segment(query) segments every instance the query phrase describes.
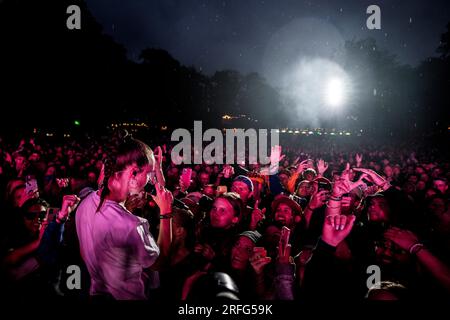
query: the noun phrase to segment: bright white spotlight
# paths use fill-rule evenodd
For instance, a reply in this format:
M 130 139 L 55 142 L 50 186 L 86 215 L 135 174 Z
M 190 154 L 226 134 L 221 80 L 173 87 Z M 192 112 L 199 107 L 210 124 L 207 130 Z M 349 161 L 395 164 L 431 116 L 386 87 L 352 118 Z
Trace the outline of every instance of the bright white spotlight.
M 325 94 L 325 100 L 327 104 L 333 107 L 337 107 L 342 105 L 344 103 L 345 99 L 345 85 L 343 80 L 335 77 L 336 78 L 332 78 L 326 83 Z
M 302 123 L 307 124 L 313 127 L 319 127 L 322 121 L 328 120 L 336 118 L 336 111 L 340 113 L 342 108 L 351 103 L 351 98 L 353 95 L 352 82 L 348 74 L 335 62 L 321 58 L 314 58 L 302 57 L 299 62 L 293 65 L 290 71 L 286 73 L 280 85 L 281 93 L 284 103 L 287 108 L 292 108 Z

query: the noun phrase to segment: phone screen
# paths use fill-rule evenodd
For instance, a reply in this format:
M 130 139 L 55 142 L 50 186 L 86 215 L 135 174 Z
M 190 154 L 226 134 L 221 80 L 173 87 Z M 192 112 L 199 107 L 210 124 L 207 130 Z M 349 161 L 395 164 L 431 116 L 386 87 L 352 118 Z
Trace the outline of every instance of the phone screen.
M 182 172 L 182 176 L 181 176 L 183 183 L 187 186 L 189 185 L 191 180 L 192 174 L 192 169 L 190 168 L 183 168 Z
M 38 187 L 36 179 L 29 179 L 31 180 L 27 180 L 25 186 L 26 194 L 29 194 L 38 190 Z

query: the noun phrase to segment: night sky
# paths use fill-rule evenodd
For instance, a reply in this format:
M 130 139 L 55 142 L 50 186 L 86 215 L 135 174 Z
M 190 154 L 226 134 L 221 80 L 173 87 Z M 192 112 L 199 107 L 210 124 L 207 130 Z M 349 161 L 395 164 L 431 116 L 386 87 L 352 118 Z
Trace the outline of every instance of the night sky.
M 270 82 L 274 67 L 303 55 L 316 56 L 330 56 L 341 50 L 345 40 L 358 39 L 370 37 L 375 38 L 379 47 L 397 55 L 399 62 L 415 66 L 428 56 L 435 56 L 440 37 L 450 19 L 450 1 L 443 0 L 433 1 L 392 0 L 360 1 L 323 1 L 283 0 L 279 1 L 259 0 L 232 1 L 176 0 L 87 0 L 88 6 L 96 18 L 103 26 L 106 33 L 112 35 L 115 40 L 125 45 L 131 59 L 137 60 L 139 53 L 143 48 L 152 47 L 164 49 L 185 65 L 192 65 L 203 72 L 210 74 L 217 70 L 234 69 L 245 73 L 254 71 L 262 73 Z M 371 3 L 381 7 L 381 30 L 368 30 L 366 26 L 366 9 Z

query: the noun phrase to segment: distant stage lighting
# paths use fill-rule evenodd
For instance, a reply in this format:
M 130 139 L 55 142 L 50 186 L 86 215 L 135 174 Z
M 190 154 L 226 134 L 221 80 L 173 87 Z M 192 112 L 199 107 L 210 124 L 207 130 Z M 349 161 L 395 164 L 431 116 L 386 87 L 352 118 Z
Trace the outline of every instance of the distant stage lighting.
M 353 102 L 354 92 L 352 88 L 352 81 L 349 74 L 337 63 L 328 59 L 301 57 L 299 62 L 293 65 L 290 71 L 286 73 L 284 78 L 280 85 L 283 102 L 292 118 L 302 123 L 311 127 L 320 127 L 321 123 L 324 123 L 330 120 L 335 120 L 337 115 L 342 114 L 349 109 Z
M 325 101 L 329 106 L 334 107 L 338 107 L 342 105 L 345 101 L 345 84 L 343 80 L 339 78 L 335 77 L 328 80 L 326 84 L 325 91 Z

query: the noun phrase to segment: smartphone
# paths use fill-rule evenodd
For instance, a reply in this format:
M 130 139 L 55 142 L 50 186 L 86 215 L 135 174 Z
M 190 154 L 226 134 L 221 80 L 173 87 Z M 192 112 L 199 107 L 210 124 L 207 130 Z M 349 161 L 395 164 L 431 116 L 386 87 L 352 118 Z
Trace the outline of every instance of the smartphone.
M 26 194 L 29 194 L 38 191 L 38 187 L 36 179 L 27 179 L 27 180 L 25 184 L 25 188 Z
M 192 172 L 192 168 L 183 168 L 181 176 L 182 181 L 185 186 L 189 186 L 191 182 Z
M 222 194 L 227 193 L 227 186 L 221 185 L 222 186 L 218 186 L 217 189 L 217 196 Z

